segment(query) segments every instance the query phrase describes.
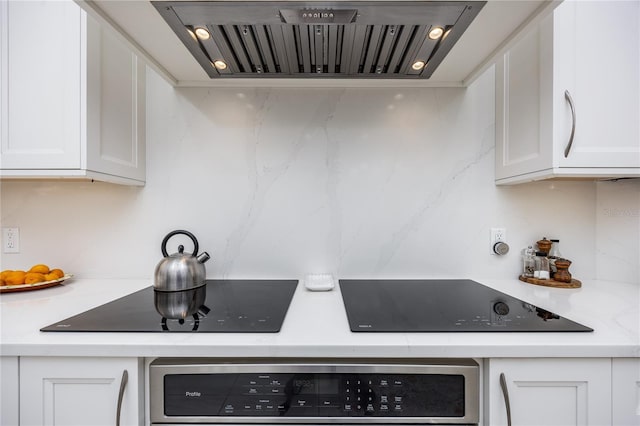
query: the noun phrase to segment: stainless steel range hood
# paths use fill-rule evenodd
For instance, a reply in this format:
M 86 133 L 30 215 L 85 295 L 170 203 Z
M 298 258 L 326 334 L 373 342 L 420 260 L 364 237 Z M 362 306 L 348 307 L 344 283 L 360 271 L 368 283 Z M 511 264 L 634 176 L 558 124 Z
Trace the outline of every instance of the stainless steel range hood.
M 421 76 L 382 78 L 374 72 L 370 78 L 354 78 L 344 73 L 340 78 L 303 78 L 299 75 L 289 74 L 279 75 L 275 78 L 264 78 L 265 74 L 250 73 L 241 78 L 210 77 L 199 62 L 167 23 L 158 9 L 169 9 L 174 15 L 181 5 L 198 4 L 202 2 L 169 0 L 165 1 L 133 0 L 120 1 L 108 0 L 74 0 L 93 18 L 123 41 L 134 53 L 140 57 L 160 76 L 176 87 L 467 87 L 492 65 L 494 56 L 501 54 L 526 26 L 551 12 L 560 0 L 488 0 L 486 4 L 471 4 L 473 12 L 478 12 L 479 6 L 483 7 L 461 37 L 452 31 L 437 49 L 445 48 L 444 41 L 459 38 L 430 77 Z M 337 9 L 358 9 L 363 16 L 362 4 L 349 0 L 331 0 L 331 3 L 322 3 L 322 7 Z M 295 0 L 278 0 L 285 5 L 277 7 L 270 17 L 276 21 L 273 25 L 296 26 L 282 21 L 279 9 L 293 9 L 293 4 L 301 4 Z M 373 5 L 375 10 L 401 10 L 402 0 L 378 0 Z M 246 10 L 243 0 L 225 0 L 224 4 L 234 9 L 236 13 L 244 15 Z M 394 22 L 382 18 L 381 11 L 372 25 L 411 25 L 411 21 Z M 458 7 L 465 4 L 467 0 L 457 0 L 443 4 Z M 438 5 L 438 1 L 426 0 L 415 5 Z M 290 64 L 288 54 L 285 61 L 278 59 L 278 65 L 282 68 L 282 63 Z M 421 19 L 417 25 L 438 25 Z M 315 58 L 309 49 L 309 70 L 313 72 L 310 61 Z M 352 25 L 364 25 L 361 16 Z M 268 0 L 261 0 L 260 4 L 267 6 L 272 3 Z M 230 24 L 246 24 L 246 18 Z M 323 24 L 331 28 L 342 24 L 337 24 Z M 389 50 L 399 48 L 398 41 Z M 308 8 L 318 3 L 304 3 Z M 185 43 L 193 45 L 192 38 Z M 304 68 L 304 56 L 300 62 Z M 298 59 L 297 53 L 290 57 Z M 205 66 L 211 72 L 210 64 Z M 378 61 L 375 57 L 370 62 Z M 428 66 L 426 71 L 433 71 Z M 197 46 L 202 50 L 198 41 Z
M 485 1 L 441 1 L 305 2 L 284 1 L 280 2 L 208 1 L 187 2 L 183 1 L 151 1 L 154 6 L 211 79 L 240 78 L 305 78 L 428 79 L 486 3 Z

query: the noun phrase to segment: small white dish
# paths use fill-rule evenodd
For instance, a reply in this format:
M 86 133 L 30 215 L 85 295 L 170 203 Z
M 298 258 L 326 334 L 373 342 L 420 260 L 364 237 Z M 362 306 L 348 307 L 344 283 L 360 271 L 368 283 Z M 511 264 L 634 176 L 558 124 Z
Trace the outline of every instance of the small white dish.
M 307 274 L 304 279 L 304 284 L 306 289 L 312 291 L 328 291 L 332 290 L 335 286 L 334 277 L 330 274 Z

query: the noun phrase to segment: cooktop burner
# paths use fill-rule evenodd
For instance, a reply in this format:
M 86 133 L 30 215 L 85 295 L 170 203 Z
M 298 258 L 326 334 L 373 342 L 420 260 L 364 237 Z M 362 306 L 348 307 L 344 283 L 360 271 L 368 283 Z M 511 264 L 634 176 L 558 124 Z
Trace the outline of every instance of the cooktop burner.
M 351 331 L 356 332 L 526 332 L 593 331 L 592 329 L 471 280 L 339 280 L 340 287 Z
M 149 287 L 46 327 L 40 331 L 70 332 L 191 332 L 212 333 L 216 332 L 235 333 L 274 333 L 279 332 L 296 288 L 297 280 L 207 280 L 206 300 L 197 313 L 183 320 L 165 319 L 155 309 L 153 287 Z

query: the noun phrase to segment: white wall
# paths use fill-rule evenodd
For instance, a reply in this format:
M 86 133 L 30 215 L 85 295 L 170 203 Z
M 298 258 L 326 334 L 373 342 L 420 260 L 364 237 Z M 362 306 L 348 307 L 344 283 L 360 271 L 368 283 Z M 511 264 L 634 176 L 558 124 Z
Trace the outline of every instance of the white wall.
M 516 277 L 520 270 L 519 249 L 543 237 L 560 238 L 564 255 L 574 261 L 571 270 L 576 278 L 608 277 L 604 270 L 623 252 L 638 256 L 637 240 L 631 239 L 625 229 L 638 233 L 638 217 L 630 221 L 610 223 L 602 210 L 638 193 L 639 183 L 541 182 L 511 187 L 496 187 L 493 182 L 494 148 L 494 86 L 492 70 L 469 88 L 373 89 L 173 89 L 153 73 L 148 77 L 147 184 L 144 189 L 77 181 L 1 181 L 2 226 L 20 226 L 21 254 L 2 254 L 1 268 L 27 268 L 34 263 L 47 263 L 83 277 L 129 277 L 150 278 L 161 256 L 159 244 L 166 233 L 179 227 L 193 231 L 213 259 L 207 265 L 208 277 L 301 277 L 308 272 L 330 271 L 341 277 Z M 505 258 L 489 254 L 489 227 L 505 226 L 512 250 Z M 638 267 L 632 258 L 615 279 L 638 281 Z M 623 241 L 621 248 L 606 236 L 608 228 L 614 227 Z M 170 242 L 170 252 L 176 251 L 178 240 Z M 596 263 L 596 254 L 605 256 Z

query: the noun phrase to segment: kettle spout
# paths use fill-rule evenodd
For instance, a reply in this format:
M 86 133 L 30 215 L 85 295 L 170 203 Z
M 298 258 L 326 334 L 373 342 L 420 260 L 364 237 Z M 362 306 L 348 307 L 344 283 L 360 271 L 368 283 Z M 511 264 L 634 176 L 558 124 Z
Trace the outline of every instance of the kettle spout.
M 202 264 L 209 260 L 210 259 L 210 255 L 206 252 L 204 252 L 197 256 L 197 261 Z

